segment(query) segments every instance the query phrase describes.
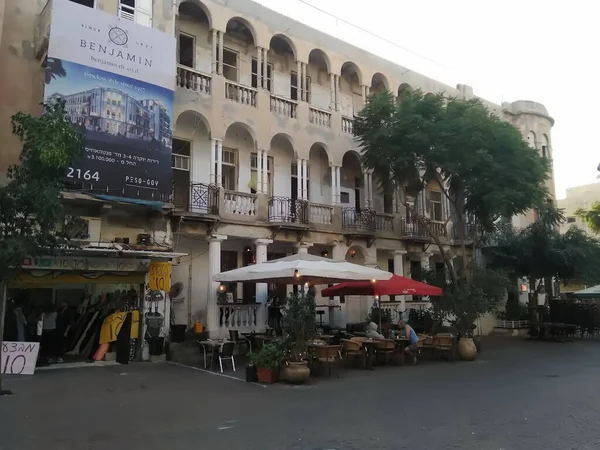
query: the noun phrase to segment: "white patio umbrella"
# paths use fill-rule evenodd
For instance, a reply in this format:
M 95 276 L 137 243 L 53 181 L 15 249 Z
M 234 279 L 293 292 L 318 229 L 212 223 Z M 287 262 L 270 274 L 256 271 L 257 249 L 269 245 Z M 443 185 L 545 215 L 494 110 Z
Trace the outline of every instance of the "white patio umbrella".
M 392 273 L 343 261 L 339 261 L 303 253 L 299 253 L 286 257 L 220 273 L 213 277 L 214 281 L 227 283 L 248 282 L 298 285 L 302 284 L 317 285 L 337 283 L 349 280 L 360 281 L 371 280 L 375 281 L 391 279 Z

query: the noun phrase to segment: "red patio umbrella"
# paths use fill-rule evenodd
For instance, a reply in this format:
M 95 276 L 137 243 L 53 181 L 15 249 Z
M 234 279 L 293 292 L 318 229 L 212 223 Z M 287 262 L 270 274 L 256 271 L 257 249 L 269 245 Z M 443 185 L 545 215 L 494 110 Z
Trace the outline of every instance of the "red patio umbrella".
M 348 295 L 367 295 L 371 296 L 394 295 L 411 295 L 438 296 L 442 296 L 442 289 L 428 284 L 403 277 L 394 274 L 389 280 L 372 282 L 370 281 L 358 281 L 344 282 L 325 289 L 321 291 L 321 296 L 326 297 L 330 297 Z

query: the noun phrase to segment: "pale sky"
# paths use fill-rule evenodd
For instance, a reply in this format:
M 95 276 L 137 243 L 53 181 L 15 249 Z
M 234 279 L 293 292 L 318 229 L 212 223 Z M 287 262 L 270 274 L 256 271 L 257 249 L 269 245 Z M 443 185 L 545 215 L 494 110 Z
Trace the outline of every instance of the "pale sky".
M 552 142 L 557 198 L 563 198 L 567 187 L 596 182 L 596 168 L 600 162 L 600 146 L 594 137 L 600 130 L 596 109 L 600 103 L 598 49 L 600 42 L 600 3 L 593 0 L 548 1 L 544 0 L 304 0 L 344 20 L 368 30 L 409 50 L 404 50 L 345 24 L 296 0 L 254 0 L 265 6 L 406 67 L 452 86 L 460 83 L 472 86 L 476 95 L 497 103 L 502 101 L 531 100 L 544 104 L 556 122 L 552 130 Z

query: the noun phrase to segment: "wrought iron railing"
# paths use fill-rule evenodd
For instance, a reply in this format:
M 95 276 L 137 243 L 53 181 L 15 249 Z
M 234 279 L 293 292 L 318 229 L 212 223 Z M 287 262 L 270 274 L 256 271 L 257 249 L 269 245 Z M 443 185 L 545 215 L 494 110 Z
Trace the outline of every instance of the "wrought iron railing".
M 377 231 L 390 232 L 394 232 L 394 218 L 393 214 L 376 213 L 375 218 L 375 227 Z
M 420 221 L 403 218 L 401 224 L 401 236 L 409 238 L 427 239 L 431 238 L 431 232 L 437 237 L 444 238 L 448 238 L 447 224 L 444 222 L 435 222 L 429 221 L 426 225 L 420 222 Z
M 215 184 L 195 183 L 190 183 L 186 188 L 182 185 L 174 184 L 173 189 L 173 203 L 176 209 L 184 210 L 188 212 L 218 215 L 219 211 L 219 189 Z
M 343 230 L 348 230 L 372 232 L 376 232 L 376 214 L 374 210 L 368 209 L 359 209 L 351 207 L 348 207 L 343 209 L 342 220 L 342 226 Z
M 280 223 L 284 223 L 309 224 L 309 201 L 302 199 L 295 199 L 287 197 L 271 197 L 269 200 L 269 222 Z

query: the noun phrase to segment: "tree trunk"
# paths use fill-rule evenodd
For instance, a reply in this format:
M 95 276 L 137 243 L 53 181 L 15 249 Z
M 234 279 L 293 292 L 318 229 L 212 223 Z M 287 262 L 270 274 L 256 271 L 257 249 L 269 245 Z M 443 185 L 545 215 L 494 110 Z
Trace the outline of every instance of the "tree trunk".
M 5 316 L 6 304 L 7 290 L 7 286 L 5 282 L 0 285 L 0 363 L 2 359 L 3 345 L 4 322 Z M 4 385 L 2 367 L 0 367 L 0 396 L 12 394 L 9 390 L 4 390 Z

